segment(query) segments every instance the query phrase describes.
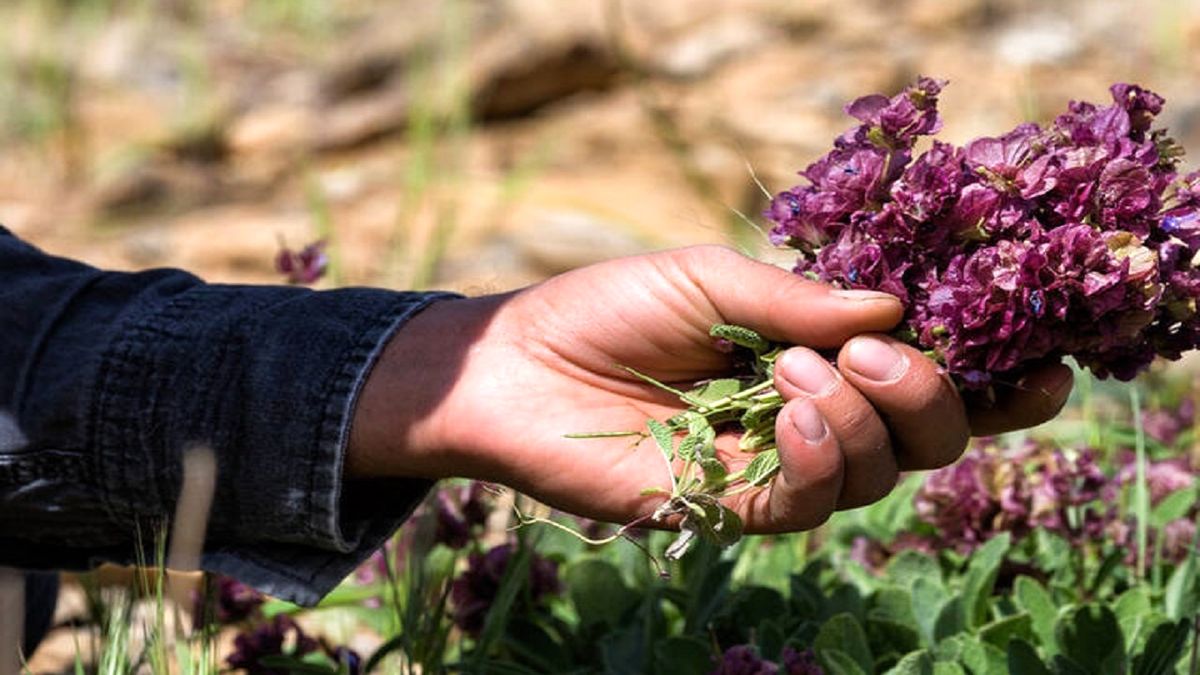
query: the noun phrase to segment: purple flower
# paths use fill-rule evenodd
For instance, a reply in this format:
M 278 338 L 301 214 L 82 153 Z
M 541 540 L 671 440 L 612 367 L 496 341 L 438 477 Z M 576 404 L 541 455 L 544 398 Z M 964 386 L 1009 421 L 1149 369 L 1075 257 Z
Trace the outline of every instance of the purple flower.
M 222 625 L 240 622 L 256 614 L 259 608 L 265 601 L 265 597 L 258 591 L 232 578 L 221 575 L 210 576 L 212 587 L 212 619 Z M 204 593 L 198 593 L 195 598 L 194 617 L 204 617 L 206 599 Z
M 1176 409 L 1160 409 L 1145 411 L 1142 417 L 1142 426 L 1147 436 L 1165 446 L 1173 446 L 1184 431 L 1193 427 L 1196 423 L 1194 398 L 1186 397 L 1180 401 Z
M 918 517 L 933 526 L 941 543 L 967 553 L 1001 532 L 1010 532 L 1019 538 L 1036 529 L 1051 531 L 1077 543 L 1101 539 L 1114 518 L 1117 484 L 1102 472 L 1090 450 L 1067 453 L 1060 449 L 1030 443 L 1021 448 L 1005 451 L 991 445 L 978 446 L 968 451 L 958 463 L 931 473 L 916 495 L 915 504 Z
M 1170 495 L 1180 490 L 1188 488 L 1195 484 L 1196 478 L 1193 470 L 1187 458 L 1178 458 L 1147 462 L 1146 479 L 1151 504 L 1156 505 Z M 1123 485 L 1132 485 L 1136 479 L 1136 459 L 1133 452 L 1124 451 L 1117 458 L 1119 468 L 1116 475 L 1116 481 Z
M 824 675 L 825 672 L 818 662 L 814 651 L 810 649 L 799 651 L 790 646 L 784 646 L 781 658 L 782 673 L 786 675 Z
M 235 669 L 245 669 L 249 675 L 287 675 L 287 670 L 264 667 L 259 662 L 263 657 L 284 655 L 298 657 L 318 649 L 318 643 L 302 631 L 298 624 L 287 615 L 281 614 L 252 631 L 236 635 L 234 642 L 234 650 L 226 660 L 229 667 Z M 286 651 L 284 645 L 291 645 Z
M 860 123 L 837 138 L 832 149 L 801 172 L 806 182 L 777 194 L 764 215 L 773 222 L 771 241 L 800 251 L 794 270 L 841 287 L 883 290 L 899 297 L 907 308 L 901 334 L 912 335 L 915 346 L 931 351 L 963 388 L 984 389 L 1016 383 L 1029 363 L 1070 355 L 1102 377 L 1132 378 L 1157 356 L 1173 359 L 1200 343 L 1200 270 L 1193 262 L 1200 253 L 1200 171 L 1177 180 L 1178 146 L 1151 122 L 1164 105 L 1160 96 L 1131 84 L 1113 85 L 1111 106 L 1073 101 L 1048 129 L 1027 123 L 1001 135 L 976 139 L 961 148 L 935 141 L 930 149 L 912 160 L 913 140 L 940 129 L 936 106 L 942 83 L 924 77 L 896 96 L 869 95 L 853 101 L 845 110 Z
M 455 549 L 461 549 L 470 542 L 475 530 L 484 526 L 492 507 L 492 500 L 483 483 L 474 481 L 465 486 L 441 488 L 436 494 L 433 503 L 433 508 L 436 520 L 435 540 Z
M 890 99 L 878 94 L 861 97 L 845 107 L 847 114 L 861 121 L 863 125 L 853 132 L 855 136 L 864 137 L 874 142 L 879 142 L 890 148 L 910 148 L 917 137 L 936 133 L 941 127 L 941 121 L 937 111 L 937 99 L 945 82 L 921 76 L 916 83 Z
M 776 664 L 761 658 L 753 645 L 738 645 L 728 648 L 716 663 L 709 675 L 774 675 L 779 672 L 779 668 Z
M 275 262 L 276 271 L 284 276 L 289 284 L 306 285 L 314 283 L 324 276 L 328 268 L 329 260 L 324 250 L 326 243 L 321 239 L 304 247 L 298 252 L 293 251 L 286 246 L 282 246 L 276 257 Z
M 514 544 L 501 544 L 484 553 L 472 553 L 468 559 L 468 568 L 453 581 L 450 594 L 454 607 L 452 617 L 456 625 L 469 635 L 477 635 L 484 625 L 487 615 L 496 596 L 515 549 Z M 561 591 L 556 562 L 535 555 L 531 557 L 527 582 L 529 599 L 535 604 L 545 597 Z

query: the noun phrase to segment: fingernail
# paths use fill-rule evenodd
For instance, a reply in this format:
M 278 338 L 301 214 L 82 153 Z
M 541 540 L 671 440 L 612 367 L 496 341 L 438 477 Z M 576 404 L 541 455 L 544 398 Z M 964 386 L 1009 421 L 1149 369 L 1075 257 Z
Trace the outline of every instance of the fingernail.
M 802 349 L 787 351 L 780 360 L 779 364 L 780 372 L 785 380 L 808 395 L 821 395 L 830 390 L 837 383 L 837 377 L 832 367 L 824 359 L 814 352 Z
M 860 338 L 851 342 L 848 348 L 847 360 L 849 368 L 866 378 L 880 382 L 889 382 L 897 379 L 907 370 L 907 359 L 898 351 L 886 342 L 871 338 Z
M 837 289 L 830 291 L 829 295 L 843 299 L 861 301 L 874 301 L 885 300 L 895 302 L 899 300 L 896 296 L 883 292 L 870 290 L 858 289 Z
M 798 401 L 793 407 L 790 419 L 792 424 L 807 441 L 814 443 L 821 441 L 828 434 L 828 429 L 822 414 L 810 400 L 803 399 Z

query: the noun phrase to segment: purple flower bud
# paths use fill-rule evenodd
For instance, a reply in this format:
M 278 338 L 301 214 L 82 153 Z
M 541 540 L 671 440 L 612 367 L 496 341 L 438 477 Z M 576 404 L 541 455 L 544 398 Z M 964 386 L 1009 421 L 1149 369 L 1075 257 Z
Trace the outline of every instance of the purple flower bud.
M 810 649 L 799 651 L 790 646 L 785 646 L 781 655 L 782 675 L 824 675 L 825 672 L 818 662 L 814 651 Z
M 329 261 L 324 249 L 326 243 L 322 240 L 307 245 L 298 252 L 293 251 L 285 246 L 278 253 L 275 260 L 276 271 L 285 276 L 289 284 L 308 285 L 314 283 L 324 276 L 328 267 Z
M 250 675 L 286 675 L 289 671 L 261 666 L 259 662 L 263 657 L 285 655 L 297 657 L 317 650 L 319 644 L 305 633 L 288 615 L 280 614 L 252 631 L 238 634 L 234 640 L 234 651 L 227 657 L 227 664 L 234 669 L 243 669 Z
M 212 608 L 212 619 L 222 625 L 240 622 L 256 614 L 259 608 L 265 601 L 265 596 L 253 588 L 232 578 L 221 575 L 215 575 L 211 578 L 213 603 Z M 195 598 L 194 616 L 202 617 L 205 607 L 205 597 L 203 593 L 198 593 Z
M 779 670 L 777 665 L 760 657 L 756 648 L 751 645 L 736 645 L 726 650 L 716 664 L 710 675 L 775 675 Z

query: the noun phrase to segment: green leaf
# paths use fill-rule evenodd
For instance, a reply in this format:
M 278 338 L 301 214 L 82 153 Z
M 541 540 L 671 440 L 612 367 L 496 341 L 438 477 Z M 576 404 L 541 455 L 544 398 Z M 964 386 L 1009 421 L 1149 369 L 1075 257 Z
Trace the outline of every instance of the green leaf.
M 728 324 L 717 324 L 710 328 L 710 337 L 727 340 L 735 344 L 752 350 L 758 353 L 765 351 L 770 348 L 770 343 L 755 331 L 745 327 Z
M 728 470 L 724 463 L 714 457 L 701 457 L 698 461 L 704 476 L 704 485 L 709 488 L 715 488 L 720 489 L 724 488 Z
M 975 637 L 965 637 L 961 657 L 961 662 L 972 675 L 1008 675 L 1005 652 L 993 645 L 981 641 Z
M 933 675 L 934 662 L 928 651 L 923 650 L 910 652 L 902 658 L 890 669 L 884 675 Z
M 1018 638 L 1009 642 L 1007 650 L 1007 664 L 1008 672 L 1017 675 L 1052 675 L 1050 670 L 1039 657 L 1036 650 L 1030 643 Z
M 1049 653 L 1054 653 L 1056 644 L 1054 628 L 1057 622 L 1059 610 L 1046 589 L 1037 580 L 1021 574 L 1016 580 L 1014 586 L 1016 604 L 1031 617 L 1033 632 L 1041 646 L 1047 649 Z
M 1086 604 L 1072 608 L 1060 618 L 1055 629 L 1056 640 L 1063 655 L 1083 667 L 1087 672 L 1099 675 L 1109 674 L 1116 675 L 1125 671 L 1125 650 L 1124 639 L 1115 615 L 1106 605 Z
M 651 436 L 668 461 L 674 460 L 674 434 L 667 426 L 655 419 L 649 419 L 646 424 Z
M 880 654 L 892 653 L 897 654 L 904 654 L 919 648 L 921 643 L 920 635 L 914 623 L 904 623 L 884 615 L 877 610 L 871 610 L 866 619 L 866 630 L 873 653 Z
M 936 616 L 933 628 L 934 644 L 967 630 L 967 626 L 962 622 L 966 613 L 963 608 L 964 601 L 961 595 L 955 595 L 942 606 L 941 610 Z
M 1195 615 L 1197 610 L 1197 567 L 1196 556 L 1190 556 L 1175 569 L 1170 578 L 1165 589 L 1164 603 L 1167 616 L 1173 621 L 1189 616 Z
M 691 636 L 672 636 L 658 642 L 654 647 L 655 671 L 661 675 L 705 675 L 712 670 L 712 656 L 711 649 L 705 641 Z
M 966 675 L 966 671 L 959 664 L 950 662 L 935 662 L 934 664 L 933 671 L 934 675 Z
M 1183 655 L 1190 634 L 1191 622 L 1188 618 L 1174 623 L 1162 623 L 1150 635 L 1143 650 L 1134 658 L 1131 671 L 1132 675 L 1167 675 L 1175 672 L 1175 666 Z
M 828 653 L 836 651 L 848 657 L 862 673 L 872 673 L 874 669 L 874 660 L 864 630 L 855 617 L 847 612 L 833 616 L 822 625 L 813 644 L 813 648 L 823 661 L 827 658 Z
M 998 619 L 981 627 L 978 633 L 981 640 L 1003 650 L 1011 640 L 1018 638 L 1029 640 L 1034 639 L 1032 620 L 1030 614 L 1025 611 Z
M 746 482 L 752 485 L 766 485 L 781 467 L 778 450 L 773 448 L 758 453 L 746 466 L 743 470 L 743 477 Z
M 917 578 L 912 587 L 912 594 L 913 610 L 922 638 L 927 646 L 932 646 L 936 644 L 935 631 L 937 620 L 948 600 L 947 592 L 940 584 L 925 578 Z
M 1197 491 L 1194 487 L 1179 490 L 1165 497 L 1151 512 L 1150 521 L 1151 526 L 1155 528 L 1162 528 L 1172 521 L 1185 517 L 1197 501 Z
M 1138 585 L 1125 591 L 1112 603 L 1112 607 L 1123 635 L 1127 638 L 1130 647 L 1133 647 L 1146 619 L 1150 615 L 1152 608 L 1152 603 L 1149 591 L 1146 586 Z
M 884 586 L 876 590 L 871 598 L 873 614 L 908 626 L 917 631 L 918 626 L 914 612 L 912 596 L 907 589 L 888 586 Z
M 873 671 L 863 669 L 859 663 L 850 655 L 838 649 L 832 647 L 822 651 L 818 651 L 818 658 L 824 670 L 827 675 L 866 675 Z
M 599 624 L 615 628 L 623 625 L 623 617 L 640 601 L 640 595 L 626 585 L 619 569 L 609 562 L 598 559 L 584 559 L 571 564 L 567 569 L 563 580 L 582 626 L 586 627 Z
M 968 564 L 962 595 L 962 625 L 966 628 L 975 628 L 987 622 L 990 618 L 990 595 L 1005 555 L 1010 547 L 1011 539 L 1010 534 L 1006 532 L 1001 535 L 993 538 L 973 553 Z
M 935 582 L 939 587 L 942 583 L 942 571 L 940 565 L 933 557 L 915 550 L 910 549 L 902 551 L 888 561 L 885 576 L 893 582 L 902 587 L 911 589 L 918 579 L 923 579 L 929 582 Z
M 689 391 L 689 395 L 708 406 L 727 398 L 739 392 L 743 387 L 743 382 L 736 378 L 723 378 L 709 381 Z

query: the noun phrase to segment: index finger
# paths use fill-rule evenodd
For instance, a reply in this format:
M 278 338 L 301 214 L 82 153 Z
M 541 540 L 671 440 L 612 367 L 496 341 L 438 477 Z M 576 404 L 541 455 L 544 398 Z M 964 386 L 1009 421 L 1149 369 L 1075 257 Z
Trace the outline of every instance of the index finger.
M 1038 425 L 1052 418 L 1063 408 L 1069 397 L 1073 384 L 1073 375 L 1070 368 L 1060 363 L 1041 366 L 1025 375 L 1014 385 L 995 385 L 994 390 L 994 399 L 971 393 L 964 393 L 972 435 L 977 436 L 993 435 Z

